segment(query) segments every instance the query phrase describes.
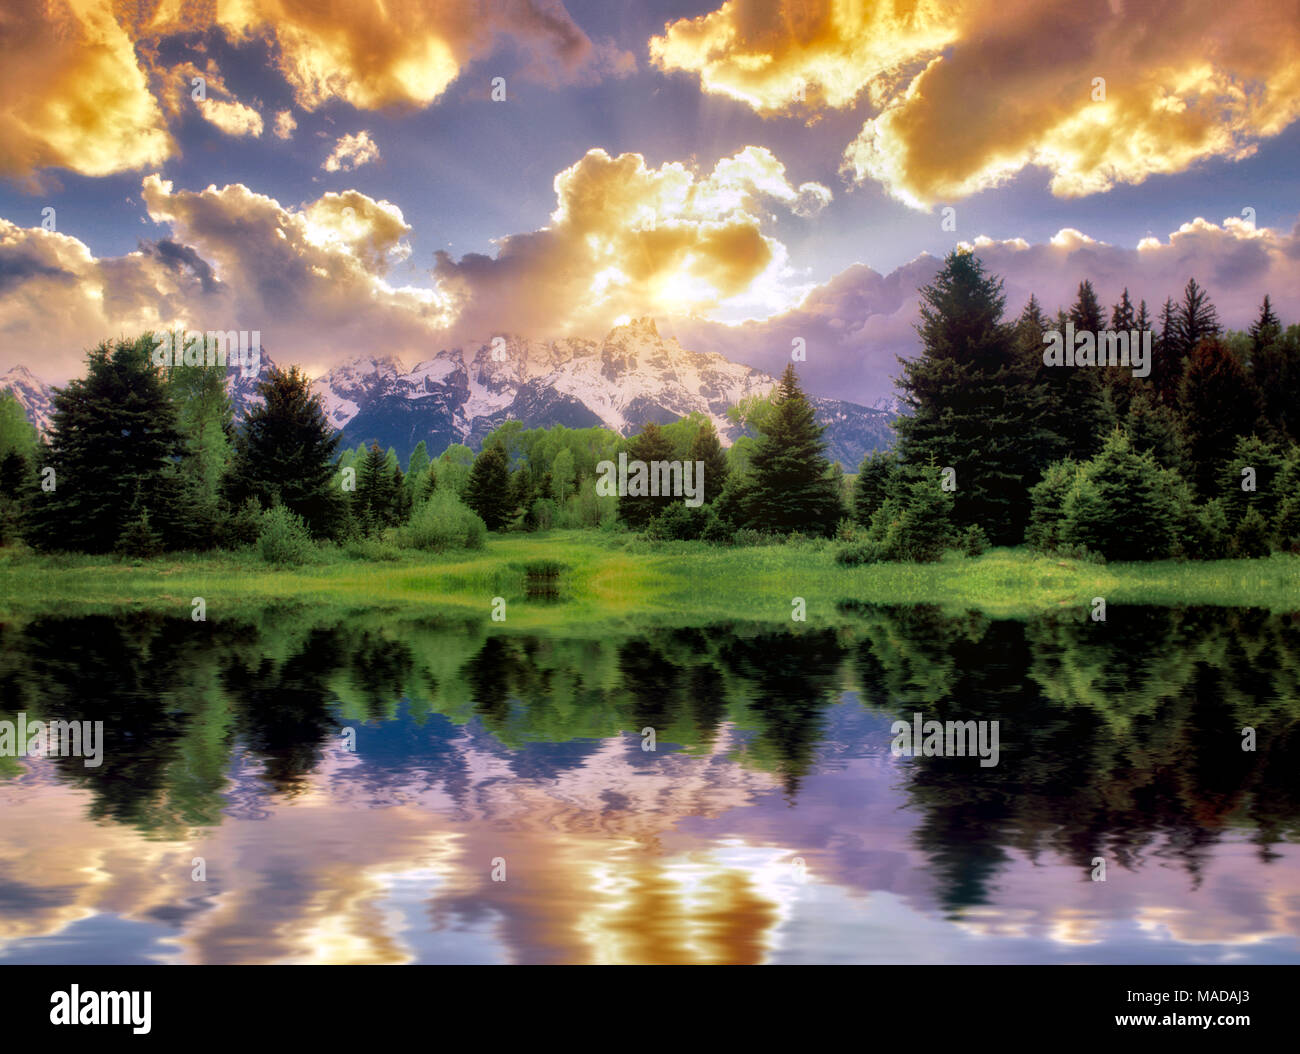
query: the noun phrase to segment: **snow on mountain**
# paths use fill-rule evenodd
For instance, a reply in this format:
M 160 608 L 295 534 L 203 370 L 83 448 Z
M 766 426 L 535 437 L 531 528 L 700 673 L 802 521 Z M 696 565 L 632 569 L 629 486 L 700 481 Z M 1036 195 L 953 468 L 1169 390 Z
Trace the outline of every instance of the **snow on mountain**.
M 688 351 L 674 338 L 661 338 L 653 319 L 643 318 L 615 328 L 603 340 L 571 339 L 537 341 L 509 336 L 501 343 L 443 350 L 409 370 L 396 356 L 362 356 L 332 369 L 312 383 L 329 421 L 343 432 L 345 445 L 374 442 L 395 448 L 404 460 L 422 439 L 433 454 L 456 442 L 475 447 L 502 422 L 516 418 L 529 428 L 562 425 L 573 428 L 604 426 L 623 435 L 635 434 L 648 422 L 666 423 L 696 411 L 710 417 L 726 445 L 743 433 L 725 414 L 744 397 L 768 393 L 777 382 L 774 377 L 716 354 Z M 809 396 L 821 423 L 826 425 L 830 456 L 853 472 L 866 452 L 891 445 L 896 407 L 866 407 L 846 401 Z M 12 389 L 31 419 L 43 432 L 49 426 L 50 389 L 20 365 L 0 378 L 0 388 Z M 236 422 L 261 398 L 255 387 L 275 361 L 263 351 L 260 377 L 248 378 L 233 370 L 228 381 Z
M 563 424 L 569 427 L 603 426 L 627 436 L 650 422 L 665 423 L 696 411 L 710 417 L 726 445 L 742 433 L 725 412 L 744 397 L 769 392 L 777 381 L 769 375 L 714 354 L 688 351 L 674 338 L 662 339 L 652 318 L 643 318 L 615 328 L 601 341 L 574 339 L 537 341 L 511 336 L 498 343 L 444 350 L 405 373 L 393 359 L 362 358 L 330 371 L 315 383 L 332 421 L 343 430 L 347 444 L 374 441 L 407 454 L 422 438 L 432 452 L 454 442 L 475 447 L 504 420 L 517 419 L 529 427 Z M 853 471 L 865 453 L 891 444 L 891 409 L 865 407 L 839 400 L 812 397 L 835 457 Z
M 22 365 L 16 365 L 0 378 L 0 390 L 11 391 L 22 407 L 28 419 L 37 429 L 40 434 L 44 435 L 50 427 L 52 410 L 52 390 Z

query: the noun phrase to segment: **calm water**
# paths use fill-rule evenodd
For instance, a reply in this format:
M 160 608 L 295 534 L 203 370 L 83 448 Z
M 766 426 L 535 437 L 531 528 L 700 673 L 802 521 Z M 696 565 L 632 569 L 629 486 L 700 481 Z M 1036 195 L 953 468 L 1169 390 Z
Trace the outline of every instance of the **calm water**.
M 1246 610 L 1111 609 L 1105 625 L 1063 617 L 1018 621 L 946 617 L 931 609 L 857 607 L 839 630 L 704 626 L 615 637 L 533 636 L 478 622 L 414 621 L 374 612 L 341 619 L 282 609 L 240 624 L 138 615 L 42 619 L 0 627 L 0 719 L 104 721 L 104 764 L 88 769 L 79 758 L 0 758 L 0 962 L 1300 962 L 1300 618 Z M 893 757 L 891 723 L 919 712 L 927 719 L 999 721 L 1000 761 L 988 768 L 972 757 Z M 1242 750 L 1245 726 L 1256 729 L 1256 751 Z M 642 729 L 654 729 L 656 750 L 644 751 Z M 1105 860 L 1106 881 L 1093 881 L 1095 859 Z

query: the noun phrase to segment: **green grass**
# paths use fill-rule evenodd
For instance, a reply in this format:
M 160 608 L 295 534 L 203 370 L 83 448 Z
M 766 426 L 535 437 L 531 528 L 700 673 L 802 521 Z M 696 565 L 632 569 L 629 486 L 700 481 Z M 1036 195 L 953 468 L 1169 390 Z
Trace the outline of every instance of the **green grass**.
M 607 622 L 629 625 L 670 622 L 683 624 L 736 619 L 790 623 L 793 597 L 804 598 L 809 624 L 851 621 L 841 602 L 934 604 L 949 610 L 979 609 L 1012 617 L 1058 607 L 1086 606 L 1098 595 L 1109 604 L 1212 605 L 1253 606 L 1278 611 L 1300 610 L 1300 556 L 1279 554 L 1265 560 L 1101 565 L 1036 555 L 1022 549 L 996 549 L 976 559 L 953 554 L 938 564 L 880 564 L 848 569 L 834 564 L 834 543 L 819 541 L 730 549 L 694 542 L 651 543 L 622 533 L 559 530 L 529 535 L 491 535 L 483 550 L 441 554 L 399 552 L 396 559 L 355 559 L 333 549 L 309 566 L 273 571 L 253 553 L 168 556 L 139 561 L 0 549 L 0 617 L 55 610 L 72 614 L 127 606 L 189 612 L 192 597 L 204 597 L 210 617 L 284 602 L 349 608 L 388 607 L 453 615 L 489 615 L 493 597 L 505 596 L 511 627 Z M 561 603 L 529 598 L 530 579 L 558 588 Z

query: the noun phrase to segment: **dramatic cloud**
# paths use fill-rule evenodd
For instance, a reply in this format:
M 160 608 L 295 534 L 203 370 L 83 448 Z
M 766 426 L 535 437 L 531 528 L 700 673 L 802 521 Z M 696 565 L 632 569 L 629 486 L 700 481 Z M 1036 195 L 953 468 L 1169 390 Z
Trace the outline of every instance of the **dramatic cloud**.
M 424 0 L 253 0 L 227 4 L 156 3 L 146 7 L 101 0 L 13 0 L 0 15 L 0 176 L 27 179 L 42 168 L 61 168 L 94 177 L 159 165 L 177 152 L 163 113 L 177 114 L 180 88 L 190 82 L 156 66 L 160 41 L 216 29 L 237 45 L 262 39 L 273 43 L 280 69 L 300 106 L 311 111 L 335 99 L 365 110 L 395 106 L 424 107 L 439 99 L 469 64 L 496 53 L 503 43 L 511 43 L 518 60 L 508 67 L 527 79 L 554 85 L 633 73 L 636 59 L 607 42 L 592 42 L 557 0 L 495 0 L 432 4 Z M 214 93 L 196 104 L 206 119 L 229 135 L 261 135 L 263 116 L 225 90 L 218 75 L 202 71 Z M 293 117 L 277 118 L 276 134 L 286 139 L 293 126 Z
M 775 201 L 798 213 L 816 211 L 831 197 L 828 189 L 815 184 L 792 187 L 780 162 L 766 149 L 752 146 L 718 162 L 711 173 L 697 174 L 678 162 L 650 169 L 641 154 L 629 153 L 614 157 L 596 148 L 554 179 L 558 203 L 548 228 L 499 240 L 496 258 L 471 253 L 458 261 L 440 251 L 435 274 L 440 287 L 451 299 L 457 311 L 457 332 L 478 336 L 499 331 L 534 335 L 603 334 L 619 316 L 662 312 L 691 313 L 730 308 L 763 317 L 792 304 L 803 291 L 792 282 L 784 245 L 761 232 L 759 203 Z
M 1266 291 L 1285 323 L 1300 322 L 1300 223 L 1289 233 L 1254 227 L 1236 218 L 1216 224 L 1197 218 L 1165 240 L 1147 239 L 1133 249 L 1108 245 L 1066 228 L 1045 244 L 1032 245 L 1021 239 L 1001 241 L 979 238 L 971 245 L 988 269 L 1004 279 L 1008 316 L 1017 315 L 1033 292 L 1049 314 L 1074 302 L 1081 279 L 1090 279 L 1107 309 L 1126 287 L 1134 303 L 1145 298 L 1153 319 L 1168 296 L 1177 300 L 1190 276 L 1207 288 L 1225 325 L 1243 329 L 1253 320 Z M 918 288 L 932 280 L 942 261 L 925 254 L 885 275 L 856 264 L 812 291 L 798 307 L 763 321 L 731 326 L 700 320 L 674 319 L 675 334 L 686 348 L 715 352 L 775 373 L 789 361 L 794 338 L 806 341 L 807 361 L 799 369 L 811 392 L 872 404 L 885 404 L 895 396 L 892 378 L 900 373 L 897 357 L 917 355 Z
M 297 123 L 291 112 L 286 109 L 275 114 L 274 134 L 278 139 L 287 140 L 292 138 L 293 133 L 297 127 Z
M 741 99 L 762 113 L 794 108 L 801 86 L 808 106 L 843 108 L 865 96 L 876 112 L 844 153 L 844 172 L 855 181 L 876 180 L 903 202 L 922 208 L 998 185 L 1031 165 L 1049 171 L 1054 195 L 1073 197 L 1104 191 L 1119 183 L 1140 183 L 1153 174 L 1178 172 L 1208 158 L 1241 159 L 1300 117 L 1300 20 L 1293 5 L 1264 0 L 1228 5 L 1208 0 L 1138 4 L 1071 0 L 984 0 L 955 4 L 815 0 L 730 0 L 711 15 L 673 23 L 649 44 L 652 58 L 662 69 L 698 73 L 703 89 Z
M 0 100 L 0 176 L 27 180 L 38 169 L 57 167 L 96 177 L 161 163 L 175 149 L 160 108 L 137 61 L 131 41 L 112 16 L 107 4 L 74 5 L 66 0 L 12 0 L 0 12 Z
M 294 211 L 239 184 L 197 192 L 175 191 L 170 183 L 152 175 L 143 181 L 143 199 L 153 220 L 169 225 L 172 235 L 120 257 L 97 258 L 77 238 L 0 221 L 0 341 L 11 360 L 24 363 L 45 379 L 59 382 L 80 373 L 84 352 L 103 339 L 183 325 L 197 329 L 258 330 L 268 354 L 316 369 L 362 350 L 383 349 L 392 355 L 428 356 L 450 318 L 435 291 L 393 286 L 385 278 L 392 264 L 407 257 L 409 228 L 398 207 L 354 191 L 327 195 Z
M 379 149 L 365 129 L 357 133 L 345 135 L 338 139 L 331 153 L 321 166 L 327 172 L 351 171 L 368 163 L 378 161 L 381 157 Z

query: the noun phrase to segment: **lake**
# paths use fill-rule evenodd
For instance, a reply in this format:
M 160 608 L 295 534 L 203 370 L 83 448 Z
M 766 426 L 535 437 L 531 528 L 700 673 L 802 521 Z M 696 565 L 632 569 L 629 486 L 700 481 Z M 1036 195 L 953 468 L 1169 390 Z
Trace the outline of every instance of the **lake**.
M 271 608 L 232 622 L 135 612 L 75 617 L 53 614 L 0 626 L 0 720 L 103 722 L 102 764 L 78 756 L 0 757 L 0 963 L 788 963 L 1143 963 L 1300 962 L 1300 616 L 1230 608 L 1112 607 L 1101 623 L 1082 610 L 1023 619 L 843 603 L 833 627 L 731 624 L 536 634 L 481 619 L 413 618 L 408 611 Z M 998 758 L 898 752 L 896 722 L 997 722 Z

